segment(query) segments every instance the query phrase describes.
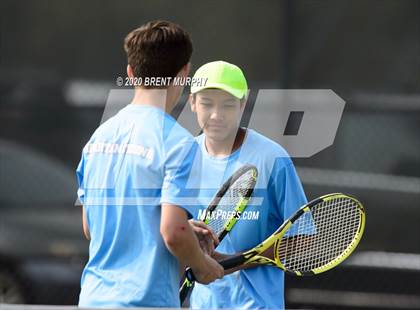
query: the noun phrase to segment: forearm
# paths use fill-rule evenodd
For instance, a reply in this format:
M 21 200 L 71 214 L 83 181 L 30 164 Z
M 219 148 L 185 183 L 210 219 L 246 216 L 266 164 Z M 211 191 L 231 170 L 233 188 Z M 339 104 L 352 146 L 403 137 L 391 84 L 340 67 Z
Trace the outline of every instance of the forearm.
M 86 211 L 84 206 L 82 206 L 82 219 L 83 231 L 85 236 L 87 240 L 89 240 L 91 239 L 90 234 L 87 218 Z
M 160 231 L 166 246 L 171 253 L 178 259 L 181 265 L 186 265 L 193 268 L 198 266 L 204 261 L 204 254 L 200 247 L 199 242 L 193 230 L 188 222 L 188 219 L 185 211 L 177 206 L 169 204 L 163 204 L 162 207 L 161 224 Z
M 187 265 L 191 267 L 198 282 L 205 284 L 207 284 L 223 276 L 223 268 L 213 259 L 202 251 L 200 247 L 199 242 L 193 230 L 188 222 L 186 211 L 176 205 L 168 204 L 162 204 L 161 224 L 160 229 L 163 239 L 168 249 L 179 261 L 181 265 Z
M 193 231 L 189 226 L 188 223 L 177 225 L 171 228 L 171 232 L 163 233 L 164 237 L 165 243 L 168 249 L 179 261 L 181 265 L 189 266 L 193 268 L 202 262 L 204 258 L 204 254 L 200 247 L 198 240 Z

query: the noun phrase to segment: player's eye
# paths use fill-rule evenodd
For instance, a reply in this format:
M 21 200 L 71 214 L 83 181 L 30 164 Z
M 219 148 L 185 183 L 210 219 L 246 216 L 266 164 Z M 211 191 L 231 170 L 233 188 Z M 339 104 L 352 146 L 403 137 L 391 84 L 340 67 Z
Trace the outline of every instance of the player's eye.
M 211 103 L 207 102 L 201 102 L 201 105 L 207 108 L 211 107 L 213 105 Z

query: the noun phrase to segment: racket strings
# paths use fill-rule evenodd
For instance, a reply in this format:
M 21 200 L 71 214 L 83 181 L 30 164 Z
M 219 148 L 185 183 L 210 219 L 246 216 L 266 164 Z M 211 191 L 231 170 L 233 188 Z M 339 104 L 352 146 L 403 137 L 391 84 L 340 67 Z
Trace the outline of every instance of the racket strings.
M 334 260 L 342 254 L 352 242 L 357 234 L 360 224 L 361 212 L 357 203 L 351 199 L 347 198 L 337 198 L 328 201 L 324 201 L 312 207 L 310 212 L 303 213 L 292 225 L 283 237 L 276 254 L 286 269 L 295 271 L 306 272 L 326 265 Z
M 358 218 L 355 223 L 354 219 L 358 215 L 357 213 L 352 218 L 351 214 L 352 211 L 358 210 L 356 205 L 356 209 L 347 209 L 346 211 L 351 212 L 344 215 L 351 216 L 346 221 L 342 220 L 346 218 L 342 216 L 344 211 L 342 211 L 334 217 L 332 215 L 329 229 L 324 229 L 325 235 L 321 238 L 317 238 L 317 242 L 319 239 L 319 244 L 311 248 L 311 250 L 306 255 L 307 264 L 310 264 L 310 260 L 311 256 L 315 257 L 320 267 L 332 261 L 344 251 L 352 241 L 357 231 L 358 225 Z M 344 208 L 343 199 L 337 202 L 337 207 Z M 322 208 L 323 212 L 318 216 L 331 216 L 331 215 L 325 213 L 326 208 Z M 317 222 L 316 227 L 320 226 Z M 342 225 L 346 223 L 346 226 Z
M 316 227 L 321 226 L 325 235 L 315 239 L 319 240 L 319 244 L 314 243 L 314 245 L 306 255 L 307 264 L 309 264 L 311 255 L 314 255 L 317 259 L 319 266 L 323 266 L 338 256 L 346 249 L 353 239 L 357 231 L 358 230 L 353 229 L 358 227 L 358 214 L 356 213 L 352 216 L 352 211 L 358 211 L 357 206 L 353 209 L 346 209 L 342 210 L 337 214 L 332 213 L 330 214 L 325 214 L 327 209 L 324 205 L 323 207 L 317 216 L 325 219 L 329 216 L 331 219 L 330 226 L 323 228 L 323 223 L 319 224 L 316 218 Z M 336 202 L 337 208 L 345 208 L 342 198 Z M 357 225 L 354 225 L 354 219 L 357 215 Z M 351 212 L 342 214 L 344 211 Z M 347 220 L 346 216 L 350 217 Z M 347 223 L 347 226 L 343 225 Z
M 212 213 L 208 215 L 208 221 L 207 225 L 211 227 L 215 233 L 218 237 L 223 231 L 225 229 L 225 225 L 235 216 L 235 210 L 238 204 L 242 198 L 249 195 L 249 190 L 253 188 L 255 184 L 255 173 L 253 169 L 250 169 L 233 182 L 226 192 L 220 198 L 216 208 Z

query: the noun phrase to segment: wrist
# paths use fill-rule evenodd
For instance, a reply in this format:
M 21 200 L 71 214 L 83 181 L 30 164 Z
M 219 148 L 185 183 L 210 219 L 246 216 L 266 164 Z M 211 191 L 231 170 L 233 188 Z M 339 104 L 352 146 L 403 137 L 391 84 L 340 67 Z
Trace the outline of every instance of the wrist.
M 193 262 L 190 266 L 193 270 L 200 271 L 205 269 L 206 263 L 206 256 L 208 256 L 208 255 L 204 253 L 200 248 L 199 251 L 199 252 Z

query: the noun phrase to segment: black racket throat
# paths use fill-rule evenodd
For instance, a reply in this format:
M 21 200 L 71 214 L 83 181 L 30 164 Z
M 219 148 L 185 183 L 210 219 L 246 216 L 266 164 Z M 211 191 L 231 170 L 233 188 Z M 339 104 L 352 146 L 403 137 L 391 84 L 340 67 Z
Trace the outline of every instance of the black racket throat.
M 240 255 L 241 256 L 235 256 L 224 260 L 219 262 L 220 265 L 226 270 L 237 267 L 241 265 L 246 262 L 246 258 L 244 256 Z

